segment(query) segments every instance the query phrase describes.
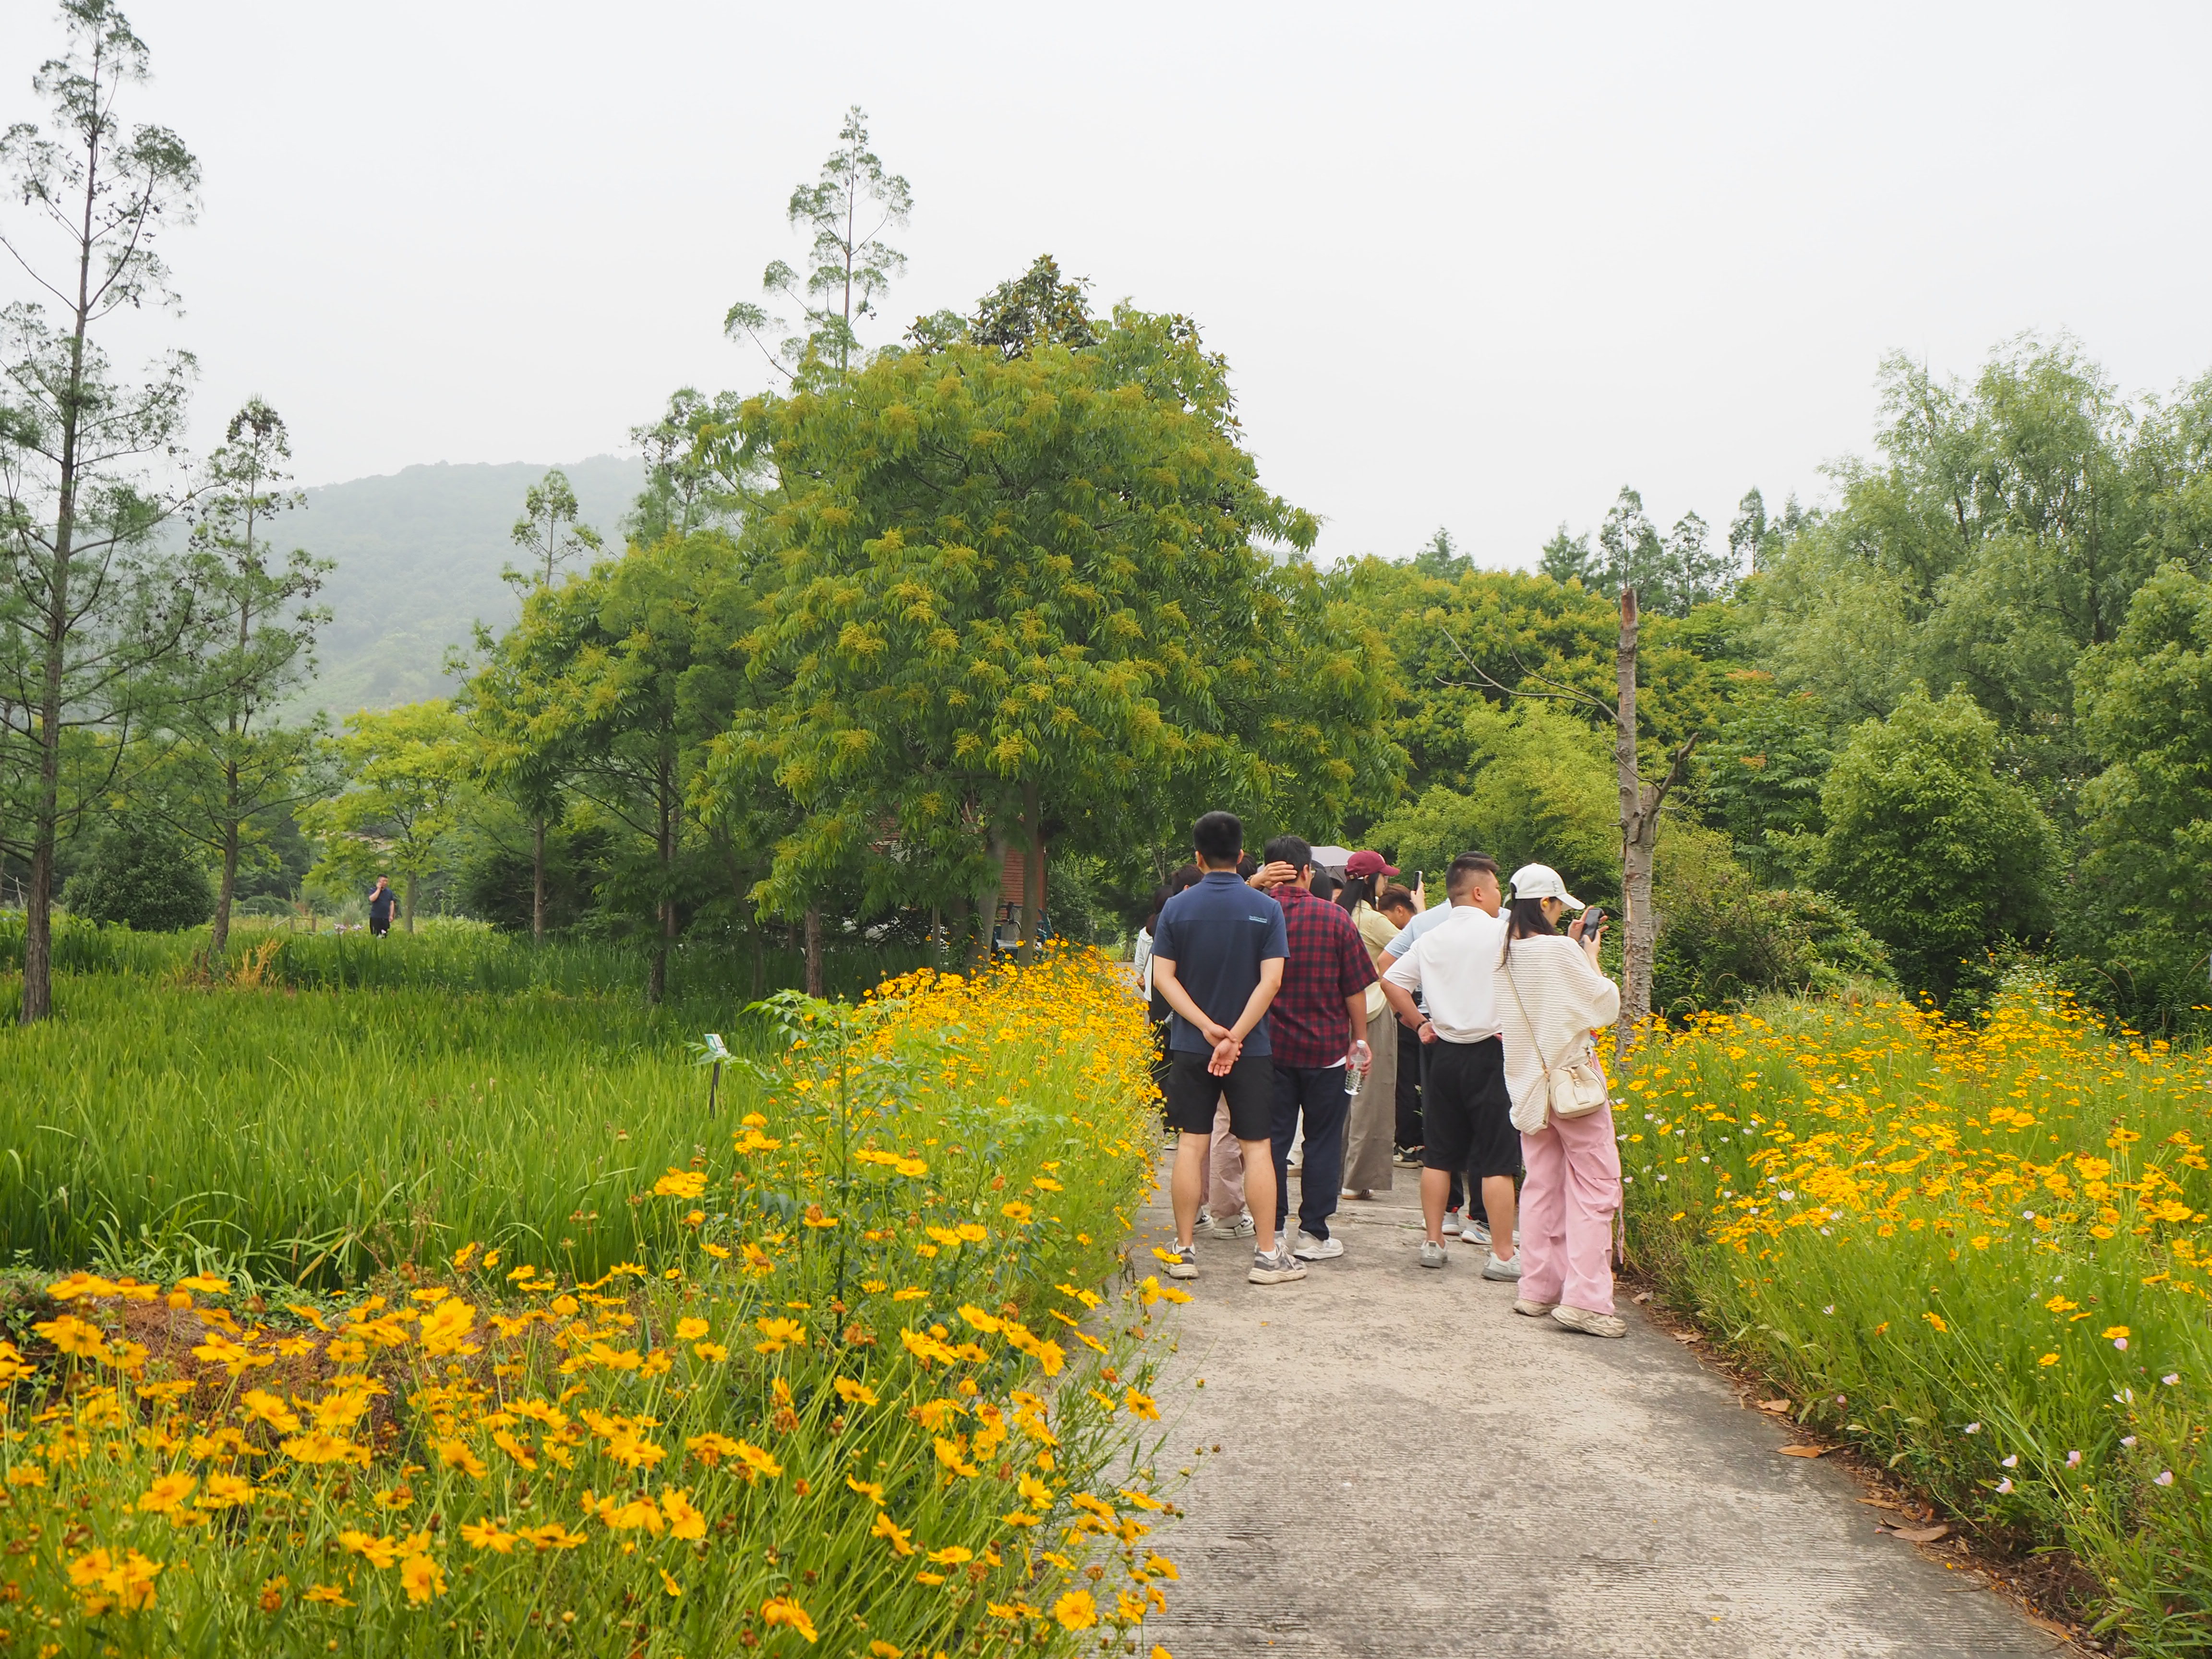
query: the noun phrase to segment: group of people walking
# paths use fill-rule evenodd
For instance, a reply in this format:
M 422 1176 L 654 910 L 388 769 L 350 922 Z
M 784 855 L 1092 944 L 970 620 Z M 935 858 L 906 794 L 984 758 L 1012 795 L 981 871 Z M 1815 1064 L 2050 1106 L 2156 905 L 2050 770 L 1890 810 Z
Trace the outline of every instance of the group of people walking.
M 1169 1274 L 1197 1278 L 1196 1235 L 1254 1240 L 1251 1283 L 1282 1284 L 1345 1252 L 1328 1224 L 1342 1200 L 1364 1200 L 1391 1183 L 1392 1146 L 1419 1146 L 1424 1230 L 1419 1265 L 1443 1269 L 1452 1236 L 1484 1248 L 1483 1276 L 1516 1284 L 1515 1311 L 1595 1336 L 1619 1337 L 1626 1328 L 1613 1310 L 1612 1249 L 1622 1184 L 1608 1091 L 1592 1038 L 1619 1018 L 1620 990 L 1598 965 L 1602 915 L 1585 909 L 1549 866 L 1525 865 L 1502 887 L 1494 860 L 1468 852 L 1449 866 L 1445 906 L 1426 907 L 1421 889 L 1379 884 L 1399 873 L 1375 852 L 1355 852 L 1345 865 L 1342 902 L 1327 896 L 1339 884 L 1302 838 L 1279 836 L 1251 859 L 1236 815 L 1212 811 L 1193 826 L 1195 863 L 1163 897 L 1139 944 L 1149 992 L 1164 1018 L 1161 1086 L 1177 1144 L 1170 1184 L 1176 1229 Z M 1285 1238 L 1293 1146 L 1303 1144 L 1296 1238 Z

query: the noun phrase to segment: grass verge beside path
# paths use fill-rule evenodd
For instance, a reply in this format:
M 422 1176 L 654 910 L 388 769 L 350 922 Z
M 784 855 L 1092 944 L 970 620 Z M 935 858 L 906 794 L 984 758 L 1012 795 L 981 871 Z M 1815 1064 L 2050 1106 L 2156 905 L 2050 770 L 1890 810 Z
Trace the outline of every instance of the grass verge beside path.
M 1181 1292 L 1126 1273 L 1115 1302 L 1091 1288 L 1115 1268 L 1151 1171 L 1150 1048 L 1141 1008 L 1097 958 L 1078 953 L 975 982 L 915 975 L 858 1011 L 786 998 L 777 1012 L 787 1049 L 705 1149 L 627 1178 L 621 1207 L 653 1212 L 651 1250 L 580 1283 L 528 1249 L 423 1250 L 351 1291 L 262 1296 L 198 1273 L 157 1286 L 79 1272 L 58 1281 L 0 1352 L 9 1431 L 0 1443 L 0 1640 L 67 1655 L 585 1654 L 608 1656 L 1063 1654 L 1138 1636 L 1176 1571 L 1146 1543 L 1152 1515 L 1147 1310 Z
M 1715 1018 L 1648 1043 L 1617 1082 L 1632 1237 L 1672 1302 L 1693 1315 L 1731 1352 L 1789 1387 L 1801 1421 L 1857 1443 L 2001 1542 L 2069 1548 L 2106 1587 L 2102 1620 L 2148 1655 L 2212 1653 L 2212 1334 L 2207 1062 L 2132 1036 L 2111 1040 L 2079 1011 L 2038 988 L 2009 993 L 1978 1029 L 1894 1003 L 1780 1002 Z

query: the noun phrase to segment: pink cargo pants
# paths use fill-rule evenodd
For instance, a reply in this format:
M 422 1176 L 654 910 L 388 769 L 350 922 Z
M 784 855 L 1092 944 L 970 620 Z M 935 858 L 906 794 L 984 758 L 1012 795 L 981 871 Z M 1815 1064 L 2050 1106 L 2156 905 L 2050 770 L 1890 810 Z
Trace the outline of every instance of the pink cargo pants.
M 1517 1291 L 1522 1299 L 1560 1304 L 1594 1312 L 1612 1313 L 1614 1307 L 1611 1255 L 1613 1218 L 1623 1202 L 1619 1150 L 1610 1106 L 1576 1119 L 1553 1118 L 1543 1131 L 1522 1136 L 1526 1177 L 1520 1197 L 1522 1271 Z

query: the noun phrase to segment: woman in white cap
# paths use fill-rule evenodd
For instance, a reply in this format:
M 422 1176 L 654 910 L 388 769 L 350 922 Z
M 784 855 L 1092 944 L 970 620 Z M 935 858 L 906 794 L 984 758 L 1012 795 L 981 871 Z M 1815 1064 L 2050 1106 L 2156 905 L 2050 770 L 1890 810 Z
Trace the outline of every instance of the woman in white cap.
M 1497 1001 L 1513 1122 L 1521 1131 L 1526 1178 L 1520 1199 L 1522 1267 L 1515 1311 L 1592 1335 L 1621 1338 L 1626 1325 L 1614 1312 L 1611 1257 L 1613 1224 L 1623 1200 L 1619 1152 L 1606 1081 L 1596 1064 L 1591 1036 L 1619 1018 L 1620 988 L 1597 965 L 1602 915 L 1578 921 L 1562 936 L 1557 924 L 1565 911 L 1584 909 L 1551 867 L 1528 864 L 1512 875 L 1510 922 L 1500 960 Z

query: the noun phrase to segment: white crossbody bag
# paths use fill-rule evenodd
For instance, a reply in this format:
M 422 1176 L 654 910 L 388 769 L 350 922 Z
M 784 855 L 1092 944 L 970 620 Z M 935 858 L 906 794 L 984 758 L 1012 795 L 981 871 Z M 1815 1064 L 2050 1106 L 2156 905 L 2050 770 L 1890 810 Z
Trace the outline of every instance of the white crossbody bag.
M 1595 1062 L 1594 1052 L 1587 1048 L 1571 1062 L 1554 1068 L 1539 1044 L 1509 964 L 1507 979 L 1525 1029 L 1543 1068 L 1542 1085 L 1532 1091 L 1526 1104 L 1515 1103 L 1510 1116 L 1516 1128 L 1525 1133 L 1538 1133 L 1547 1126 L 1551 1115 L 1567 1120 L 1589 1115 L 1608 1104 L 1609 1086 Z

